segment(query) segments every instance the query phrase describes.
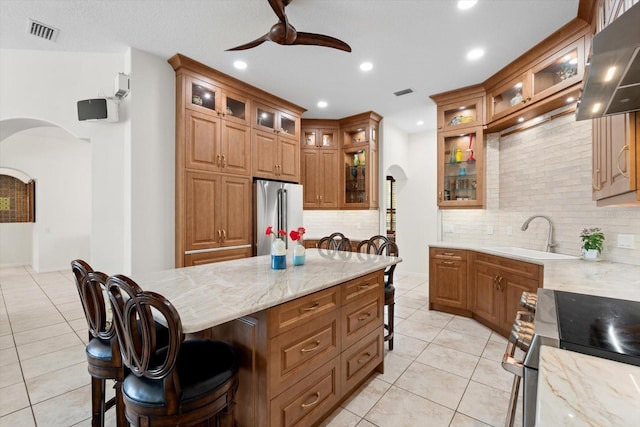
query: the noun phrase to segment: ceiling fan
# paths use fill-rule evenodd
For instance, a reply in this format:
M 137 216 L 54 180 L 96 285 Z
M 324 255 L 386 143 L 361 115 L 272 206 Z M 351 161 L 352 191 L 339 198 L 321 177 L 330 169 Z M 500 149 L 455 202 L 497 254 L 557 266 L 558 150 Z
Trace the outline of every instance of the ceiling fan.
M 279 22 L 273 25 L 268 33 L 253 41 L 227 50 L 230 51 L 244 50 L 253 48 L 261 44 L 266 41 L 274 42 L 283 45 L 314 45 L 333 48 L 349 52 L 351 52 L 351 47 L 341 40 L 325 35 L 312 33 L 298 32 L 289 22 L 285 13 L 285 8 L 293 0 L 268 0 L 271 7 L 279 18 Z

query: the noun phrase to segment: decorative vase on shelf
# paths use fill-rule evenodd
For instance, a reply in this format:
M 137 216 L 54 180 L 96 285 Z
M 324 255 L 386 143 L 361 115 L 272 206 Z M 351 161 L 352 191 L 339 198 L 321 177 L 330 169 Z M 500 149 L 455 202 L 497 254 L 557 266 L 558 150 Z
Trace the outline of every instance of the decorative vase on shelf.
M 271 268 L 277 270 L 282 269 L 286 269 L 286 245 L 284 241 L 280 238 L 276 238 L 272 243 L 271 248 Z
M 306 250 L 304 246 L 301 241 L 297 241 L 299 242 L 294 246 L 293 251 L 293 265 L 296 266 L 304 265 L 305 261 L 305 256 Z

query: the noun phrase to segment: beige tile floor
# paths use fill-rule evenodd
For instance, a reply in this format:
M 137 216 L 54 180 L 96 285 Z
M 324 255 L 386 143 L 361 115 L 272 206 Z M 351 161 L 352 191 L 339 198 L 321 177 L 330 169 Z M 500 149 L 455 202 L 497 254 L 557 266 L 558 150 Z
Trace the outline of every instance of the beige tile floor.
M 385 350 L 385 373 L 375 375 L 326 420 L 324 425 L 336 427 L 467 426 L 504 425 L 512 378 L 499 364 L 507 341 L 473 320 L 428 310 L 428 285 L 426 279 L 396 274 L 396 334 L 394 351 Z M 37 274 L 29 267 L 0 267 L 0 426 L 90 426 L 90 389 L 84 350 L 86 339 L 86 323 L 70 271 Z M 107 425 L 116 426 L 112 411 L 108 411 Z

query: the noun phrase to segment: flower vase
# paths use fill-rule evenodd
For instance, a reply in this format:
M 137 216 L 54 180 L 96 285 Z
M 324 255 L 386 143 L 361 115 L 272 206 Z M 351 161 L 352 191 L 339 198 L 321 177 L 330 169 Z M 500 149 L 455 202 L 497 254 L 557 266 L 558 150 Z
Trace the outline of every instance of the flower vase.
M 271 268 L 277 270 L 286 269 L 286 245 L 284 241 L 280 238 L 276 238 L 272 243 L 271 248 Z
M 299 241 L 295 246 L 293 250 L 293 265 L 295 266 L 304 265 L 305 261 L 305 256 L 306 250 L 303 244 Z
M 599 254 L 598 250 L 596 249 L 586 249 L 582 252 L 584 252 L 584 259 L 586 260 L 590 260 L 592 261 L 597 259 Z

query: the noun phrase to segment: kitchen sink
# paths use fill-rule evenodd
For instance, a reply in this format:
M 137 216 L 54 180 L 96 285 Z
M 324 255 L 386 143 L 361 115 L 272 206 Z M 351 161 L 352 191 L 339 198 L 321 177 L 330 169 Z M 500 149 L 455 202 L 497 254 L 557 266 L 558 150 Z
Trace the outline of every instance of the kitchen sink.
M 516 247 L 483 247 L 482 250 L 499 254 L 511 255 L 516 256 L 539 260 L 575 260 L 580 258 L 575 256 L 547 252 Z

